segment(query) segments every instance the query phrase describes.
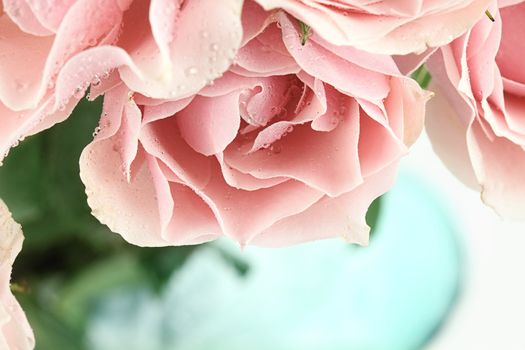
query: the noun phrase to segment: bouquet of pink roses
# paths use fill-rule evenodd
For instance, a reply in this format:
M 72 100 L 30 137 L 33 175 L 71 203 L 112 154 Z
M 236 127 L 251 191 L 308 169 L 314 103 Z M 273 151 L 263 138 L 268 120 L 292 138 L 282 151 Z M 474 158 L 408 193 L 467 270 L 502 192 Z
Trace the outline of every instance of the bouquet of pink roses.
M 198 244 L 226 235 L 240 245 L 281 246 L 334 237 L 366 246 L 370 229 L 364 217 L 370 205 L 394 184 L 400 161 L 425 127 L 440 158 L 459 179 L 480 190 L 483 201 L 504 216 L 525 218 L 525 98 L 525 72 L 521 54 L 525 50 L 521 20 L 525 18 L 525 0 L 408 0 L 404 1 L 320 0 L 67 0 L 59 1 L 5 0 L 0 5 L 0 162 L 23 140 L 67 119 L 84 95 L 91 101 L 103 95 L 103 109 L 93 139 L 80 156 L 80 174 L 93 216 L 129 242 L 139 246 L 172 246 Z M 2 202 L 0 218 L 2 256 L 1 349 L 30 349 L 35 345 L 31 329 L 9 289 L 11 264 L 21 247 L 22 234 Z

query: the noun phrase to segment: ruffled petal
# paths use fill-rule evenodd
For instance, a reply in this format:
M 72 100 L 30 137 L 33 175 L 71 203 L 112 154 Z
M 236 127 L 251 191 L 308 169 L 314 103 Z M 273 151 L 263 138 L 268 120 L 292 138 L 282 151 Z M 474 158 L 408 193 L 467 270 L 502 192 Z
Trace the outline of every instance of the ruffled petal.
M 357 151 L 359 136 L 359 113 L 358 106 L 354 103 L 341 118 L 338 126 L 332 132 L 322 132 L 314 131 L 308 124 L 297 126 L 279 141 L 274 141 L 272 137 L 265 142 L 268 148 L 247 154 L 251 147 L 247 144 L 243 146 L 236 142 L 231 145 L 225 153 L 225 162 L 243 173 L 249 174 L 255 177 L 265 179 L 276 177 L 286 177 L 295 179 L 330 196 L 337 196 L 349 191 L 362 182 Z
M 277 222 L 252 239 L 249 244 L 268 247 L 278 247 L 301 243 L 308 241 L 337 237 L 342 237 L 345 241 L 362 245 L 368 245 L 369 233 L 370 229 L 366 222 L 365 217 L 368 208 L 374 199 L 386 192 L 395 182 L 397 171 L 397 162 L 382 171 L 365 178 L 362 184 L 350 192 L 335 198 L 325 196 L 303 212 L 283 219 Z
M 135 1 L 124 17 L 123 33 L 117 44 L 129 53 L 133 61 L 140 69 L 142 76 L 137 75 L 132 69 L 126 66 L 120 68 L 120 76 L 130 89 L 150 97 L 175 99 L 192 95 L 216 78 L 222 75 L 232 62 L 241 42 L 242 37 L 241 16 L 242 0 L 232 0 L 218 1 L 213 0 L 187 1 L 181 6 L 176 22 L 170 32 L 155 30 L 155 38 L 151 31 L 150 24 L 143 16 L 148 12 L 148 2 Z M 164 38 L 162 46 L 166 53 L 169 45 L 169 56 L 161 54 L 159 46 L 155 39 L 161 40 L 160 37 Z M 172 30 L 171 41 L 167 42 L 167 36 Z
M 486 138 L 479 124 L 474 123 L 469 130 L 467 134 L 467 144 L 469 148 L 473 166 L 481 187 L 481 196 L 483 201 L 501 215 L 506 218 L 525 219 L 525 186 L 523 186 L 523 175 L 525 171 L 525 153 L 523 148 L 504 138 L 496 137 L 493 141 Z
M 6 205 L 0 199 L 0 232 L 1 236 L 0 247 L 0 326 L 0 347 L 3 349 L 11 349 L 30 350 L 34 348 L 35 342 L 33 333 L 25 315 L 22 309 L 11 292 L 10 285 L 12 266 L 16 257 L 22 248 L 23 236 L 21 228 L 13 219 Z
M 210 98 L 198 96 L 194 98 L 190 104 L 175 116 L 178 125 L 182 136 L 191 147 L 196 151 L 205 155 L 212 155 L 223 151 L 233 140 L 236 136 L 240 125 L 239 108 L 239 93 L 232 93 L 219 97 Z
M 365 97 L 370 100 L 380 100 L 386 97 L 389 89 L 388 84 L 388 77 L 381 73 L 363 68 L 334 54 L 313 41 L 308 41 L 303 47 L 296 25 L 293 24 L 288 16 L 283 14 L 279 17 L 283 35 L 283 40 L 290 53 L 295 59 L 301 68 L 311 75 L 331 85 L 337 89 L 345 93 L 355 97 Z M 351 77 L 354 79 L 347 79 Z
M 134 174 L 128 182 L 122 167 L 123 162 L 121 154 L 116 146 L 120 144 L 116 138 L 116 132 L 120 126 L 124 107 L 128 100 L 128 91 L 124 86 L 119 86 L 106 94 L 101 122 L 102 128 L 94 141 L 85 148 L 80 157 L 80 176 L 86 188 L 88 203 L 92 210 L 92 214 L 102 223 L 108 226 L 111 230 L 120 234 L 129 242 L 141 246 L 164 246 L 168 244 L 162 237 L 159 219 L 159 205 L 152 175 L 145 160 L 135 166 Z

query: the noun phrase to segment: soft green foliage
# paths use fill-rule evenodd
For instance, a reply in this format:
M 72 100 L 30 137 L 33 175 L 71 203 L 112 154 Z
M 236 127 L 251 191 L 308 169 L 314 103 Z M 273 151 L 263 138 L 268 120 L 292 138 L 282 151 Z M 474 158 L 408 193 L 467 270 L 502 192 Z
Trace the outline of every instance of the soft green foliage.
M 419 68 L 412 73 L 411 77 L 417 81 L 420 86 L 424 89 L 426 89 L 430 83 L 431 79 L 431 76 L 429 72 L 426 68 L 425 65 L 421 65 Z
M 379 197 L 373 201 L 368 210 L 366 214 L 366 220 L 367 224 L 371 227 L 371 231 L 370 234 L 372 235 L 378 227 L 381 211 L 381 198 L 383 197 Z
M 92 140 L 92 133 L 98 123 L 102 104 L 100 99 L 94 102 L 82 101 L 68 120 L 26 140 L 12 150 L 0 170 L 0 197 L 7 203 L 15 219 L 22 225 L 25 237 L 23 250 L 16 260 L 13 273 L 14 292 L 26 311 L 37 338 L 37 349 L 82 349 L 84 329 L 92 308 L 100 297 L 112 289 L 141 285 L 148 286 L 154 291 L 160 291 L 172 273 L 184 263 L 195 247 L 163 248 L 156 249 L 135 247 L 124 242 L 120 236 L 111 232 L 91 215 L 80 178 L 78 161 L 81 151 Z

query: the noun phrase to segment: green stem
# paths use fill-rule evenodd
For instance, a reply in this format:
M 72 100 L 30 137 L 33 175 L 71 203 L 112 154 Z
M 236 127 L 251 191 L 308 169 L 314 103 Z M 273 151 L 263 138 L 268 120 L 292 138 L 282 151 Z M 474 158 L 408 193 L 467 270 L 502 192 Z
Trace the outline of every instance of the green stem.
M 486 16 L 493 22 L 495 22 L 495 19 L 489 10 L 487 9 L 485 12 Z

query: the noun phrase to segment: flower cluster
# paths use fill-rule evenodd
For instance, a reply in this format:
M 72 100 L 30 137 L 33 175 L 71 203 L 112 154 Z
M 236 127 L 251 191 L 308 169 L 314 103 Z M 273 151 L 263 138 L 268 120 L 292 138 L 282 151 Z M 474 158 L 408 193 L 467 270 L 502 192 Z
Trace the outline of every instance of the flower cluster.
M 372 201 L 386 192 L 394 182 L 399 161 L 417 139 L 425 123 L 439 155 L 464 182 L 481 189 L 483 200 L 503 214 L 525 217 L 525 186 L 520 176 L 525 172 L 525 77 L 520 55 L 523 49 L 521 21 L 525 16 L 525 1 L 508 0 L 409 0 L 405 1 L 319 0 L 45 0 L 3 0 L 0 6 L 0 161 L 22 140 L 68 118 L 80 98 L 104 96 L 103 112 L 92 142 L 85 148 L 80 160 L 80 173 L 94 217 L 130 242 L 142 246 L 194 245 L 226 235 L 243 245 L 280 246 L 338 236 L 350 242 L 367 245 L 369 229 L 364 217 Z M 4 305 L 17 305 L 7 290 L 0 309 L 5 309 L 1 340 L 9 347 L 31 348 L 34 342 L 22 313 Z M 3 289 L 7 288 L 11 263 L 22 241 L 10 233 L 3 238 Z M 421 88 L 408 74 L 425 61 L 432 76 L 434 94 Z M 0 216 L 2 226 L 15 225 Z

